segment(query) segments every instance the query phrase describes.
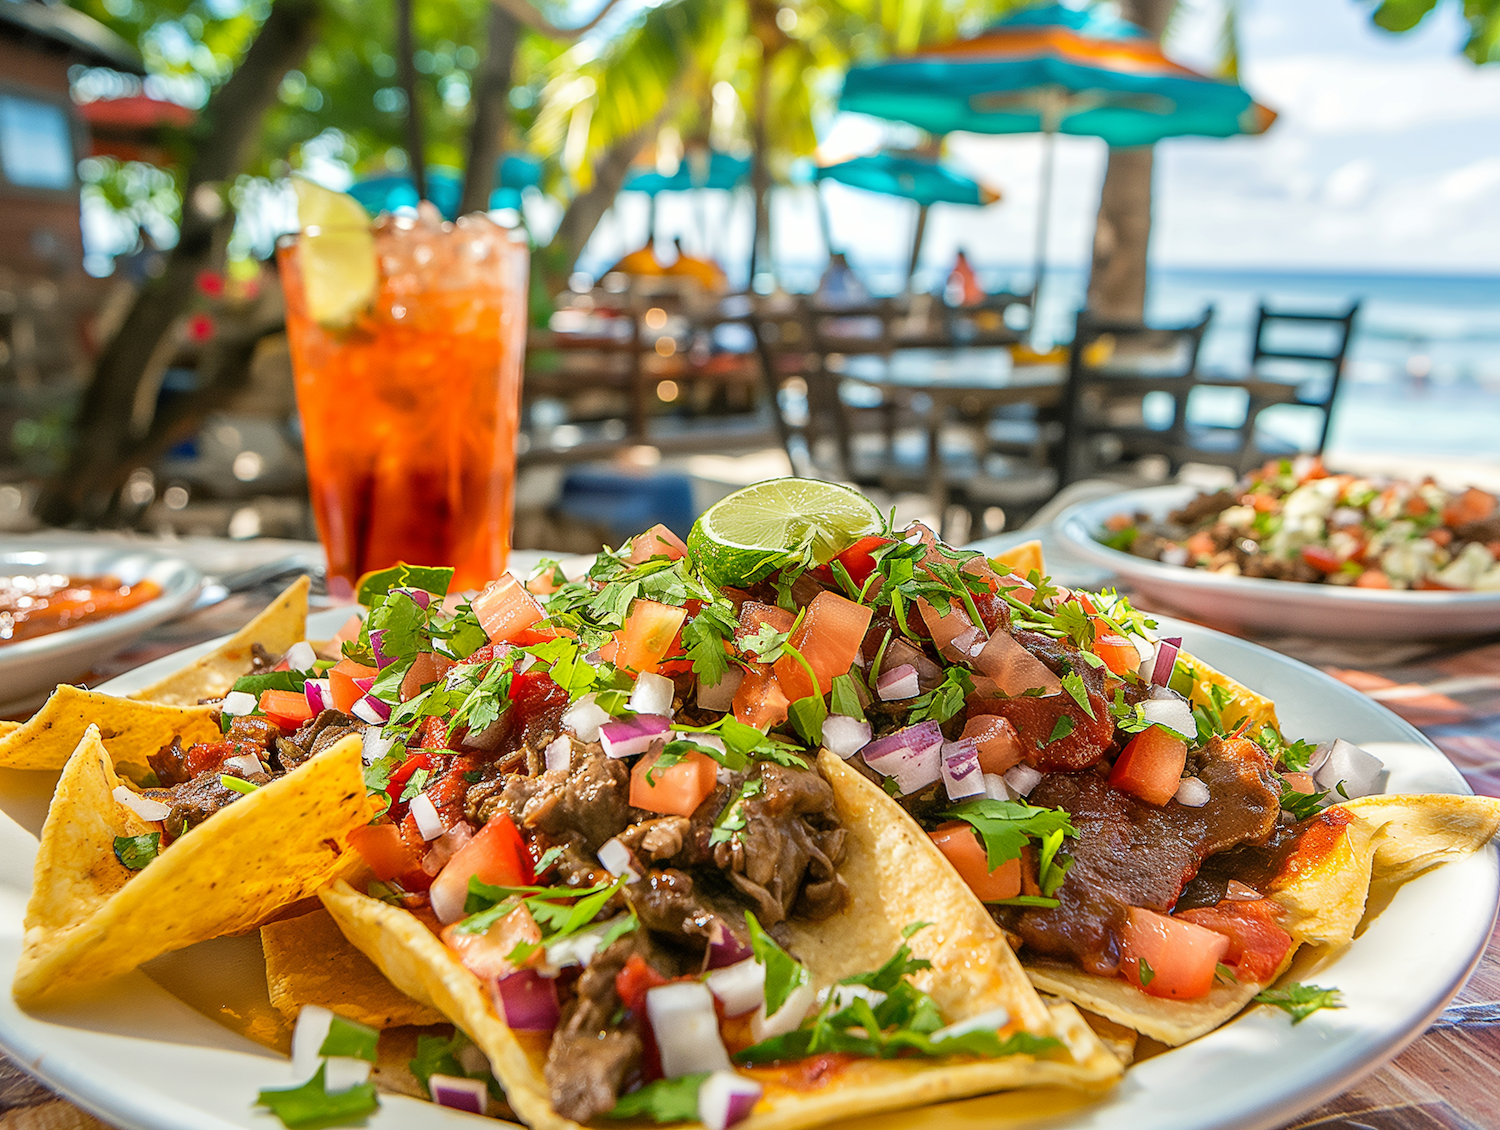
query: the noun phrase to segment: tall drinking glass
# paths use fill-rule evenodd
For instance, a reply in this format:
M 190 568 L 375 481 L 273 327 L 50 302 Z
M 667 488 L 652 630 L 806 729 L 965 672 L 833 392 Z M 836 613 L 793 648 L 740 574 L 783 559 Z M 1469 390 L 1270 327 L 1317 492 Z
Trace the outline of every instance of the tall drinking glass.
M 337 234 L 310 227 L 278 247 L 312 505 L 328 560 L 330 593 L 348 596 L 361 573 L 401 562 L 455 567 L 454 590 L 481 586 L 502 573 L 508 557 L 514 498 L 516 442 L 527 318 L 528 249 L 515 235 L 478 214 L 445 225 L 410 217 L 382 217 L 374 232 L 378 281 L 373 302 L 345 326 L 325 326 L 309 315 L 303 261 L 318 238 Z

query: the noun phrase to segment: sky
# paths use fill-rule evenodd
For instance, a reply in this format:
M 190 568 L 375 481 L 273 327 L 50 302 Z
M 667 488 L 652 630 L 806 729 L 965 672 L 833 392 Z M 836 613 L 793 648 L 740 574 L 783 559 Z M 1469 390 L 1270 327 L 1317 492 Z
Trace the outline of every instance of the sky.
M 1447 0 L 1416 31 L 1395 37 L 1372 26 L 1363 0 L 1238 0 L 1240 78 L 1257 100 L 1280 113 L 1272 129 L 1261 137 L 1224 140 L 1174 139 L 1157 145 L 1152 261 L 1156 266 L 1500 275 L 1500 65 L 1478 68 L 1460 54 L 1466 31 L 1455 0 Z M 951 262 L 959 247 L 986 264 L 1015 264 L 1019 274 L 1029 274 L 1038 205 L 1039 138 L 954 135 L 947 146 L 950 161 L 1003 193 L 1003 201 L 984 210 L 936 207 L 929 218 L 924 260 L 934 269 Z M 1060 137 L 1048 263 L 1083 267 L 1088 262 L 1105 154 L 1101 141 Z M 905 264 L 916 210 L 908 203 L 827 184 L 826 197 L 833 242 L 867 264 Z M 662 207 L 661 230 L 701 249 L 706 229 L 709 250 L 737 260 L 748 245 L 748 217 L 712 200 L 698 212 L 675 200 Z M 1212 70 L 1217 61 L 1224 0 L 1184 0 L 1167 51 L 1186 64 Z M 811 188 L 783 192 L 775 216 L 777 261 L 821 260 L 823 241 Z M 824 135 L 822 153 L 830 159 L 870 151 L 886 140 L 886 126 L 842 114 Z M 625 200 L 590 251 L 597 262 L 639 244 L 645 227 L 645 200 Z

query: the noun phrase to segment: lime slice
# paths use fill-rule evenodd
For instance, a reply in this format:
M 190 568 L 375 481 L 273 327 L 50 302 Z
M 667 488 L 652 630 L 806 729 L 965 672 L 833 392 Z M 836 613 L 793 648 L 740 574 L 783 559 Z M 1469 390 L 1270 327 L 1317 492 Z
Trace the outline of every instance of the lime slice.
M 316 322 L 332 328 L 346 326 L 373 302 L 378 283 L 374 235 L 367 211 L 352 197 L 338 193 L 298 177 L 292 179 L 298 202 L 298 218 L 302 229 L 297 254 L 308 313 Z
M 762 482 L 736 492 L 710 507 L 695 523 L 687 540 L 688 549 L 708 580 L 716 584 L 741 586 L 762 578 L 789 558 L 819 565 L 850 546 L 861 537 L 883 529 L 882 514 L 867 498 L 849 488 L 819 480 L 787 478 Z

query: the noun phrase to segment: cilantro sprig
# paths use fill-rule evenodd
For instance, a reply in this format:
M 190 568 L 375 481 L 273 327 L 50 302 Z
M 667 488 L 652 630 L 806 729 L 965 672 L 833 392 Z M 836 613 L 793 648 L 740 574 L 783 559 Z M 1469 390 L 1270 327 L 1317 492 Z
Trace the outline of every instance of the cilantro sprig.
M 1253 999 L 1257 1002 L 1268 1004 L 1281 1009 L 1290 1015 L 1294 1026 L 1321 1009 L 1341 1009 L 1345 1007 L 1340 990 L 1293 982 L 1280 989 L 1269 989 L 1260 993 Z
M 1061 887 L 1072 864 L 1072 859 L 1060 851 L 1066 837 L 1078 835 L 1066 810 L 1033 806 L 1020 801 L 1005 801 L 986 798 L 966 801 L 941 814 L 942 818 L 964 820 L 975 828 L 985 845 L 988 868 L 992 871 L 1010 860 L 1019 859 L 1026 844 L 1035 841 L 1038 845 L 1038 885 L 1051 906 L 1051 897 Z

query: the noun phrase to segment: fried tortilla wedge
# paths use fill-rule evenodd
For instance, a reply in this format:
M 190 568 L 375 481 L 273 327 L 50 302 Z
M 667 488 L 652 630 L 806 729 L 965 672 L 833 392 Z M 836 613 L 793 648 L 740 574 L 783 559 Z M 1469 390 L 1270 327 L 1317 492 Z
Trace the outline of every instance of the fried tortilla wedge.
M 1256 726 L 1270 725 L 1280 732 L 1274 704 L 1271 700 L 1218 671 L 1197 657 L 1181 652 L 1178 661 L 1192 671 L 1193 685 L 1190 701 L 1195 705 L 1212 706 L 1211 688 L 1217 687 L 1227 694 L 1228 702 L 1221 715 L 1226 728 L 1233 729 L 1248 720 Z
M 765 1086 L 765 1095 L 741 1130 L 791 1130 L 845 1118 L 1013 1088 L 1048 1084 L 1101 1089 L 1117 1081 L 1123 1069 L 1070 1004 L 1045 1005 L 1027 982 L 1000 930 L 908 815 L 866 779 L 826 752 L 818 763 L 832 785 L 842 825 L 848 832 L 847 856 L 841 870 L 853 898 L 846 911 L 822 922 L 795 924 L 790 949 L 808 965 L 817 987 L 878 966 L 902 943 L 901 927 L 919 921 L 933 923 L 909 940 L 915 956 L 929 959 L 934 967 L 914 978 L 953 1021 L 1005 1006 L 1015 1027 L 1059 1040 L 1061 1048 L 1044 1057 L 1018 1055 L 997 1060 L 953 1059 L 853 1060 L 810 1087 L 794 1068 L 745 1069 Z M 514 1111 L 535 1130 L 564 1130 L 578 1125 L 554 1111 L 543 1074 L 547 1039 L 513 1032 L 497 1017 L 481 985 L 420 919 L 407 911 L 367 897 L 341 881 L 319 894 L 341 929 L 404 993 L 438 1008 L 485 1051 Z
M 294 582 L 265 609 L 215 650 L 170 675 L 130 695 L 132 699 L 178 706 L 191 706 L 203 699 L 223 697 L 237 680 L 251 671 L 252 645 L 259 644 L 271 656 L 279 656 L 296 643 L 305 639 L 310 580 L 304 576 Z
M 395 988 L 363 953 L 348 942 L 326 910 L 319 909 L 311 913 L 266 924 L 260 931 L 271 1003 L 292 1023 L 304 1004 L 323 1006 L 345 1018 L 382 1029 L 404 1025 L 426 1025 L 444 1023 L 444 1017 L 431 1006 L 418 1003 Z
M 1298 944 L 1340 947 L 1351 941 L 1363 916 L 1371 882 L 1401 883 L 1441 863 L 1462 858 L 1484 847 L 1500 830 L 1500 800 L 1485 797 L 1441 795 L 1381 795 L 1362 798 L 1323 810 L 1272 883 L 1268 895 L 1286 910 L 1281 923 L 1296 942 L 1274 977 L 1259 983 L 1217 984 L 1206 998 L 1178 1002 L 1151 996 L 1122 979 L 1097 977 L 1071 966 L 1049 962 L 1026 962 L 1026 972 L 1038 989 L 1055 994 L 1174 1047 L 1212 1031 L 1235 1016 L 1290 965 Z
M 0 721 L 0 740 L 13 733 L 21 727 L 22 723 L 14 721 Z
M 107 695 L 64 684 L 57 687 L 47 701 L 29 720 L 0 733 L 0 768 L 59 771 L 68 761 L 89 729 L 94 727 L 115 764 L 133 762 L 145 766 L 148 756 L 168 745 L 175 736 L 185 747 L 195 742 L 217 740 L 222 736 L 213 708 L 204 706 L 170 706 Z
M 284 906 L 309 895 L 352 866 L 344 839 L 369 818 L 359 739 L 348 737 L 291 772 L 233 803 L 175 840 L 140 871 L 128 871 L 114 854 L 114 839 L 158 830 L 112 797 L 120 781 L 96 729 L 90 729 L 64 768 L 43 827 L 13 994 L 23 1007 L 123 973 L 156 956 L 207 939 L 251 929 Z

